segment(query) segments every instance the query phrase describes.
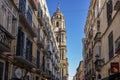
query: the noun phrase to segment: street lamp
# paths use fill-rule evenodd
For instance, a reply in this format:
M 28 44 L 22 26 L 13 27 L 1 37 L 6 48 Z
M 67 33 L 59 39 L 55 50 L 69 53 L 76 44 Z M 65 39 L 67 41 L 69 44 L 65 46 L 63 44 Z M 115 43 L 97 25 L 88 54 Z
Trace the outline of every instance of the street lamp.
M 104 64 L 104 59 L 101 59 L 99 55 L 94 56 L 96 57 L 95 66 L 96 71 L 100 72 L 101 70 L 101 68 Z
M 94 57 L 96 57 L 95 66 L 96 71 L 98 72 L 98 77 L 97 75 L 98 80 L 101 79 L 101 73 L 100 75 L 101 69 L 101 68 L 104 64 L 104 59 L 101 59 L 99 55 L 98 54 Z

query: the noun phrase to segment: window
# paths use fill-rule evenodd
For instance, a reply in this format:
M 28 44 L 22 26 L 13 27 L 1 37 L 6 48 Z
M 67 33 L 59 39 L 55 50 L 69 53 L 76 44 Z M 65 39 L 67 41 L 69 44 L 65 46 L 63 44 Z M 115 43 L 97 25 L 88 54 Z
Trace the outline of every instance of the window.
M 62 42 L 64 42 L 64 33 L 62 33 Z
M 61 46 L 62 37 L 61 39 L 62 35 L 61 34 L 57 37 L 59 37 L 59 42 Z
M 101 0 L 99 0 L 99 13 L 101 10 L 101 2 L 102 4 Z
M 61 49 L 60 54 L 60 59 L 64 59 L 64 49 Z
M 109 0 L 107 3 L 107 15 L 108 27 L 110 25 L 112 18 L 112 0 Z
M 59 27 L 59 22 L 56 22 L 56 27 Z
M 26 6 L 26 0 L 19 0 L 19 11 L 23 13 L 21 14 L 25 14 Z
M 49 70 L 50 67 L 50 63 L 48 61 L 47 63 L 47 67 Z
M 40 28 L 37 29 L 37 35 L 39 41 L 40 39 Z
M 113 32 L 111 32 L 108 37 L 108 41 L 109 53 L 109 59 L 110 59 L 114 56 L 114 52 L 113 41 Z
M 98 14 L 98 2 L 95 7 L 95 18 L 97 18 Z
M 115 42 L 115 51 L 117 54 L 120 50 L 120 37 L 118 37 L 118 38 Z
M 21 30 L 21 27 L 20 29 L 19 27 L 18 32 L 17 45 L 16 55 L 19 56 L 23 56 L 24 54 L 24 38 L 25 38 L 24 34 Z
M 58 43 L 59 41 L 59 37 L 57 35 L 56 40 Z
M 8 12 L 7 21 L 7 29 L 10 33 L 11 32 L 11 28 L 12 24 L 11 26 L 12 20 L 12 16 L 10 12 Z
M 8 80 L 9 72 L 8 73 L 9 67 L 9 62 L 7 60 L 5 63 L 5 75 L 4 73 L 5 77 L 4 75 L 4 80 Z
M 42 62 L 42 67 L 44 71 L 45 69 L 45 57 L 43 55 Z
M 7 11 L 5 7 L 2 5 L 2 7 L 1 11 L 2 9 L 1 14 L 2 12 L 1 17 L 1 21 L 2 27 L 3 25 L 6 29 L 6 12 L 7 14 L 6 10 Z
M 15 35 L 15 28 L 17 25 L 16 26 L 17 20 L 18 19 L 12 19 L 15 18 L 14 13 L 15 15 L 14 11 L 11 12 L 7 7 L 9 6 L 7 6 L 1 2 L 0 9 L 0 18 L 1 16 L 0 21 L 0 25 L 1 25 L 7 30 L 9 30 L 7 31 L 13 35 Z M 11 9 L 13 9 L 12 7 Z
M 65 50 L 63 48 L 62 53 L 62 59 L 66 59 L 64 57 L 65 51 L 64 53 Z
M 29 23 L 31 27 L 32 25 L 32 12 L 30 8 L 28 6 L 27 17 L 28 23 Z
M 0 63 L 0 80 L 3 80 L 3 75 L 4 65 L 1 61 Z
M 32 43 L 27 37 L 26 44 L 26 59 L 30 61 L 31 63 L 32 61 Z
M 41 51 L 37 50 L 37 68 L 40 68 L 40 52 Z
M 100 45 L 96 47 L 96 54 L 100 56 L 98 57 L 101 57 L 101 46 Z
M 17 20 L 14 16 L 12 19 L 12 33 L 15 37 L 16 33 Z
M 97 31 L 100 31 L 100 20 L 97 20 Z
M 62 72 L 61 70 L 62 76 L 62 80 L 64 76 L 64 70 L 63 69 L 65 68 L 62 68 Z

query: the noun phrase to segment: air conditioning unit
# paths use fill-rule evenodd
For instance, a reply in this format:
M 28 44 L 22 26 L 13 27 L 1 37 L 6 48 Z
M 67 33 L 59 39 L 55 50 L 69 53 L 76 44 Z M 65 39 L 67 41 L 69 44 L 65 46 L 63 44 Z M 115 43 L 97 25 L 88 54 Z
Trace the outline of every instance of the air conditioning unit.
M 114 0 L 114 10 L 119 10 L 120 8 L 120 0 Z

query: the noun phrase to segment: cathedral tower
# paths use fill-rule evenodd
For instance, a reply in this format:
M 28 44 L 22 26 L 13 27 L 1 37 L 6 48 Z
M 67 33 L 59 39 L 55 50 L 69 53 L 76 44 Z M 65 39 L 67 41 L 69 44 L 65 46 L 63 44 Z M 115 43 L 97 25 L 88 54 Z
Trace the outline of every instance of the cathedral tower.
M 58 6 L 56 11 L 53 15 L 51 21 L 52 21 L 53 29 L 56 39 L 59 49 L 60 53 L 60 71 L 59 69 L 60 73 L 60 80 L 68 80 L 68 61 L 66 57 L 67 48 L 66 47 L 66 33 L 65 20 L 63 15 L 60 10 L 60 7 Z

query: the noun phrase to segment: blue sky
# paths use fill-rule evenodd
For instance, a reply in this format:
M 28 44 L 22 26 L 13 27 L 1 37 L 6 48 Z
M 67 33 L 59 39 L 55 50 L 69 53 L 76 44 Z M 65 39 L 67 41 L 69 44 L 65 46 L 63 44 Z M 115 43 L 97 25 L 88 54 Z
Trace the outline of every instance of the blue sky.
M 60 9 L 61 11 L 64 15 L 66 22 L 67 38 L 67 56 L 69 63 L 69 80 L 72 80 L 74 75 L 75 75 L 76 71 L 77 66 L 78 67 L 80 60 L 82 60 L 82 39 L 84 36 L 84 28 L 87 16 L 89 6 L 90 2 L 90 0 L 46 0 L 47 2 L 48 8 L 51 16 L 52 16 L 54 12 L 55 12 L 59 2 L 60 4 Z

